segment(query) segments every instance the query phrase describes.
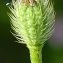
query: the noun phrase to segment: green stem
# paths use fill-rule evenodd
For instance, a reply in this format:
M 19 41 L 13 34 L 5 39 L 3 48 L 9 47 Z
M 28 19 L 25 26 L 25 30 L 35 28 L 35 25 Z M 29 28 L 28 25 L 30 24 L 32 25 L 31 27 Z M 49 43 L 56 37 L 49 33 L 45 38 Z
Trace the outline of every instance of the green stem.
M 30 53 L 30 57 L 31 63 L 42 63 L 42 51 L 41 53 L 42 49 L 42 46 L 28 46 Z

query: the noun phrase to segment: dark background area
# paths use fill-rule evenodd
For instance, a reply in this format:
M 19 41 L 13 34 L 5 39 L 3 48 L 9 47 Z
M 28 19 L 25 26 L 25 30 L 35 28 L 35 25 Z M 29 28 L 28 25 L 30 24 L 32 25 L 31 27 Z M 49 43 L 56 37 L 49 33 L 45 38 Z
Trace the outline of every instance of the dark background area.
M 29 50 L 27 49 L 26 45 L 20 44 L 14 41 L 16 41 L 16 40 L 14 36 L 10 33 L 10 28 L 11 30 L 10 26 L 10 22 L 9 18 L 7 14 L 8 11 L 9 13 L 9 10 L 7 6 L 6 7 L 6 3 L 11 2 L 11 0 L 0 0 L 0 63 L 31 63 L 30 60 L 29 54 Z M 56 28 L 54 33 L 51 38 L 47 41 L 46 42 L 43 48 L 43 52 L 42 50 L 43 54 L 43 63 L 63 63 L 63 0 L 56 0 L 52 1 L 54 2 L 54 7 L 56 14 L 56 21 L 55 28 Z

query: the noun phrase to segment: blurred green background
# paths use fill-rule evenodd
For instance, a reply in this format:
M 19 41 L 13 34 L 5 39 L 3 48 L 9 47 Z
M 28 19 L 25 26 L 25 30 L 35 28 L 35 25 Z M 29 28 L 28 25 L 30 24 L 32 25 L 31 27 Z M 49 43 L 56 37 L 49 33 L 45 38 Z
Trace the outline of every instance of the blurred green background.
M 7 6 L 6 7 L 6 3 L 11 2 L 11 0 L 0 0 L 0 63 L 31 63 L 30 60 L 29 54 L 29 50 L 27 49 L 26 45 L 20 44 L 14 41 L 16 41 L 16 40 L 14 36 L 10 33 L 10 28 L 11 30 L 10 25 L 10 21 L 8 15 L 7 17 L 7 12 L 9 12 L 9 10 Z M 46 42 L 43 48 L 43 52 L 42 50 L 43 54 L 43 63 L 63 63 L 63 0 L 53 0 L 54 4 L 54 8 L 56 13 L 56 20 L 55 18 L 56 22 L 55 27 L 56 28 L 54 33 L 50 39 Z

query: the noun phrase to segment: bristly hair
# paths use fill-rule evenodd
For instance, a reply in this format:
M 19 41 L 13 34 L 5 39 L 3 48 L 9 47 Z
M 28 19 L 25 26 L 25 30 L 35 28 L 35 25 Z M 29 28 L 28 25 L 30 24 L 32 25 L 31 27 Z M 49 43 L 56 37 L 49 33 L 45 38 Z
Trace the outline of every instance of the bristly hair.
M 49 39 L 52 34 L 54 30 L 55 18 L 55 14 L 52 3 L 48 0 L 15 0 L 17 1 L 12 0 L 13 6 L 12 8 L 12 6 L 8 8 L 10 9 L 12 13 L 10 14 L 9 15 L 9 16 L 11 20 L 11 26 L 15 33 L 16 38 L 17 36 L 18 41 L 22 42 L 20 41 L 22 41 L 26 43 L 26 44 L 35 45 L 40 45 L 44 44 L 45 41 Z M 25 4 L 27 5 L 24 5 Z

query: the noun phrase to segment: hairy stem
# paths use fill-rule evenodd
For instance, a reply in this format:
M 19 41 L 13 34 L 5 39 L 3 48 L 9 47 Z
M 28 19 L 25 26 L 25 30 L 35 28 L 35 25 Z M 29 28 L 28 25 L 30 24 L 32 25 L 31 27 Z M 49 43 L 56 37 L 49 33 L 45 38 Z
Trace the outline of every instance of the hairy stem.
M 42 46 L 28 46 L 30 53 L 30 57 L 31 63 L 42 63 Z

